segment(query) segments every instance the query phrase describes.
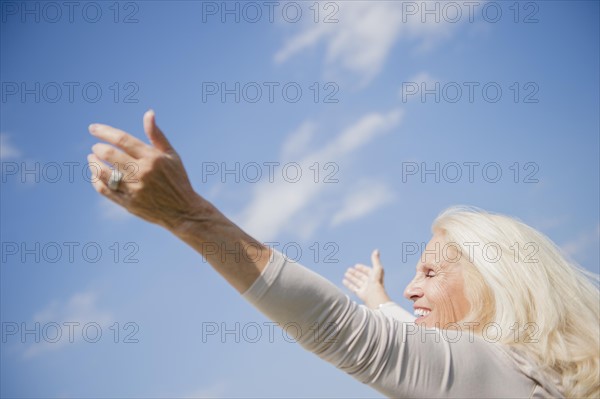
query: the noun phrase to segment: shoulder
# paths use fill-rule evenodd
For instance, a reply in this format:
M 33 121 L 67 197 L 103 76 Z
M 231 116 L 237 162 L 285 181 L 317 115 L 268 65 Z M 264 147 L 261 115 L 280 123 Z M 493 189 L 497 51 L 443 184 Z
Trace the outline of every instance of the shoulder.
M 562 391 L 562 385 L 560 375 L 554 371 L 550 370 L 542 370 L 537 363 L 528 356 L 526 352 L 512 345 L 497 345 L 498 349 L 504 353 L 509 362 L 521 372 L 533 381 L 535 381 L 536 385 L 531 397 L 535 398 L 544 397 L 564 398 Z
M 397 328 L 403 329 L 404 350 L 409 353 L 408 357 L 415 360 L 413 365 L 422 373 L 421 377 L 423 384 L 439 384 L 439 393 L 454 394 L 465 397 L 529 397 L 536 388 L 537 382 L 520 369 L 504 346 L 476 334 L 473 330 L 426 328 L 410 323 L 398 323 Z

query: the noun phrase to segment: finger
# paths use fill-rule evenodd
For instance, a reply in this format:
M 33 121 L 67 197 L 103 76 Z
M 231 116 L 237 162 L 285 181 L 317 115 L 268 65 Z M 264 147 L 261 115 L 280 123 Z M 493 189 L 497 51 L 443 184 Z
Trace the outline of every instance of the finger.
M 354 267 L 356 268 L 362 272 L 368 275 L 370 274 L 373 269 L 372 268 L 365 265 L 359 264 Z
M 368 278 L 368 274 L 365 273 L 361 271 L 354 269 L 350 269 L 347 273 L 347 275 L 350 275 L 360 280 L 361 281 L 366 281 Z
M 351 287 L 350 288 L 350 283 L 344 278 L 342 281 L 343 285 L 350 289 Z
M 353 270 L 355 270 L 364 274 L 369 275 L 372 268 L 363 264 L 355 264 L 353 268 Z
M 91 178 L 92 184 L 96 180 L 102 180 L 106 184 L 112 172 L 111 168 L 103 162 L 93 153 L 88 155 L 87 160 L 88 158 L 88 166 L 92 174 Z
M 89 129 L 91 134 L 118 147 L 122 149 L 132 157 L 138 159 L 148 155 L 150 148 L 147 144 L 133 136 L 119 129 L 103 124 L 90 124 Z
M 345 279 L 344 281 L 343 279 L 343 284 L 353 292 L 354 292 L 358 291 L 358 287 L 353 283 L 350 281 Z
M 379 270 L 383 269 L 383 267 L 380 260 L 380 254 L 378 249 L 374 250 L 371 256 L 371 260 L 375 271 L 379 271 Z
M 358 272 L 353 269 L 349 269 L 345 274 L 344 276 L 347 278 L 353 278 L 363 282 L 368 280 L 368 275 L 363 274 L 362 272 Z
M 108 188 L 108 182 L 114 170 L 100 160 L 94 153 L 88 155 L 88 163 L 93 175 L 91 179 L 93 184 L 96 180 L 101 180 Z M 123 193 L 126 191 L 122 189 L 124 184 L 129 183 L 134 183 L 138 181 L 130 177 L 131 176 L 124 175 L 116 191 Z
M 126 169 L 130 165 L 135 163 L 137 167 L 137 160 L 133 158 L 127 154 L 121 151 L 110 145 L 103 143 L 97 143 L 92 146 L 92 151 L 99 159 L 107 162 L 122 171 Z
M 350 274 L 346 274 L 345 277 L 347 280 L 358 286 L 362 286 L 363 284 L 363 280 L 355 276 Z
M 153 146 L 160 150 L 164 152 L 168 152 L 174 150 L 164 134 L 156 124 L 156 118 L 155 114 L 153 110 L 148 110 L 144 115 L 143 119 L 143 123 L 145 132 Z
M 96 191 L 106 197 L 118 204 L 124 207 L 124 199 L 120 196 L 118 192 L 110 189 L 102 178 L 94 178 L 96 179 L 91 179 L 91 183 Z M 88 164 L 92 167 L 92 164 L 96 164 L 100 161 L 92 154 L 88 154 Z M 101 172 L 104 174 L 104 171 Z

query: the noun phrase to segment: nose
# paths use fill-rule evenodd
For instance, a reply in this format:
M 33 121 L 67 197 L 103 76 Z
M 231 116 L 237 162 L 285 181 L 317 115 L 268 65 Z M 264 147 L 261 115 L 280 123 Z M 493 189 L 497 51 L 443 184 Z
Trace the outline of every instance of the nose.
M 423 291 L 421 286 L 419 282 L 417 282 L 415 278 L 414 280 L 409 283 L 404 291 L 404 296 L 406 299 L 413 300 L 413 301 L 423 296 Z

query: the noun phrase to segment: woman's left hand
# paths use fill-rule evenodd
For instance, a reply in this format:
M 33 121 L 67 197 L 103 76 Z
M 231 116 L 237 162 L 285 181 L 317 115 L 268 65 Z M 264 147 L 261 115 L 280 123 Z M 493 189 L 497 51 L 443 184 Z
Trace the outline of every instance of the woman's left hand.
M 384 269 L 381 263 L 378 250 L 374 250 L 371 255 L 372 267 L 358 263 L 354 267 L 348 268 L 344 276 L 343 283 L 346 287 L 356 294 L 369 308 L 376 309 L 378 305 L 391 301 L 384 287 Z

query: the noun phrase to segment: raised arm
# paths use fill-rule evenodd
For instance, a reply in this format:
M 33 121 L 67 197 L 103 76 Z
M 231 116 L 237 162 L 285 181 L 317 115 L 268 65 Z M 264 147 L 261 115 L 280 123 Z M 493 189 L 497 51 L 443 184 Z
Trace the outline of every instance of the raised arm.
M 412 323 L 402 322 L 387 316 L 380 309 L 372 310 L 355 302 L 329 281 L 301 265 L 288 260 L 276 250 L 270 250 L 245 233 L 193 190 L 180 158 L 156 125 L 154 113 L 150 111 L 144 115 L 144 129 L 152 144 L 148 145 L 123 131 L 101 124 L 90 125 L 90 133 L 116 147 L 101 143 L 95 144 L 88 160 L 92 169 L 100 168 L 100 178 L 92 181 L 96 190 L 141 218 L 165 227 L 193 247 L 246 299 L 265 315 L 287 330 L 295 336 L 300 345 L 362 382 L 388 396 L 399 397 L 510 397 L 516 392 L 531 391 L 532 383 L 507 364 L 505 359 L 496 347 L 479 340 L 470 341 L 466 333 L 459 340 L 447 341 L 440 330 L 434 329 L 424 334 Z M 118 185 L 111 177 L 111 170 L 102 161 L 117 165 L 125 177 Z

